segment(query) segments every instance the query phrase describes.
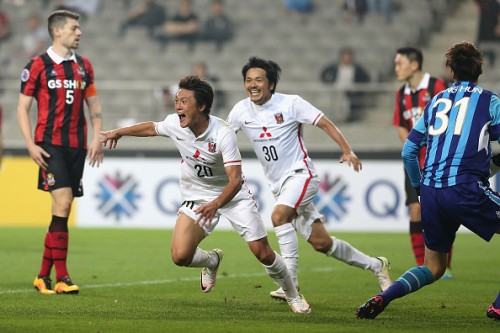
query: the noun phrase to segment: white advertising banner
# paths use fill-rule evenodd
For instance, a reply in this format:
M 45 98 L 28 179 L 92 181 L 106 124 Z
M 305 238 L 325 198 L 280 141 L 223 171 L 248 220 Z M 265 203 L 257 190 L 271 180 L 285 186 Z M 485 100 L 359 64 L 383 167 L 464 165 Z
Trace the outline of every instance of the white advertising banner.
M 108 157 L 99 168 L 86 167 L 83 181 L 85 195 L 77 200 L 77 210 L 76 225 L 83 227 L 167 228 L 174 228 L 177 210 L 182 201 L 178 184 L 180 158 L 128 158 Z M 315 205 L 324 216 L 327 229 L 334 231 L 399 231 L 408 230 L 408 214 L 405 205 L 403 166 L 401 161 L 393 160 L 376 161 L 368 160 L 363 162 L 363 170 L 358 174 L 345 164 L 339 164 L 336 159 L 326 160 L 316 159 L 315 163 L 321 182 L 320 190 L 315 200 Z M 270 219 L 275 200 L 268 187 L 262 170 L 258 161 L 254 159 L 245 159 L 243 169 L 248 184 L 257 199 L 264 220 L 268 229 L 273 228 Z M 229 222 L 221 220 L 217 228 L 231 228 Z

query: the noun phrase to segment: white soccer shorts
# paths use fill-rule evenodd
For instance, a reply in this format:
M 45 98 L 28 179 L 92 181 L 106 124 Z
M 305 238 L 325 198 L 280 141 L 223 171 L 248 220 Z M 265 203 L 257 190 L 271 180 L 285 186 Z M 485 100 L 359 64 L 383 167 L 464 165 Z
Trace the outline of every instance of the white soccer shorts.
M 317 219 L 324 223 L 324 218 L 315 207 L 312 203 L 319 189 L 319 181 L 318 177 L 311 178 L 308 173 L 297 172 L 286 179 L 279 193 L 276 197 L 276 205 L 280 204 L 288 206 L 296 209 L 298 215 L 292 223 L 296 231 L 306 240 L 308 240 L 312 231 L 312 225 Z M 309 183 L 306 182 L 310 178 Z
M 234 230 L 247 242 L 255 241 L 268 236 L 261 216 L 258 210 L 256 203 L 251 194 L 246 194 L 242 195 L 241 191 L 236 197 L 223 207 L 218 210 L 211 222 L 210 226 L 205 225 L 203 228 L 207 236 L 214 230 L 222 216 L 230 222 Z M 188 201 L 189 204 L 184 204 L 179 208 L 179 212 L 183 213 L 195 221 L 200 216 L 194 212 L 201 204 L 206 203 L 206 201 Z

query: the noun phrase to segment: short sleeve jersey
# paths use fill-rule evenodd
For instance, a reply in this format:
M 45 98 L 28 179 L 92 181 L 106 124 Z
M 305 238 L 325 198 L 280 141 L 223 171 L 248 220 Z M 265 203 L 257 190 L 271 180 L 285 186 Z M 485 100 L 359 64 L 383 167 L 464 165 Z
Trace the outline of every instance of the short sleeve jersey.
M 429 73 L 425 73 L 416 91 L 412 91 L 407 83 L 400 88 L 396 95 L 395 111 L 393 117 L 393 125 L 397 127 L 402 127 L 406 128 L 408 132 L 412 129 L 422 114 L 423 110 L 432 97 L 447 87 L 443 79 L 432 77 Z M 425 149 L 422 149 L 420 156 L 421 166 L 423 166 L 423 162 L 425 155 Z
M 247 98 L 237 103 L 230 112 L 227 121 L 235 131 L 242 130 L 249 139 L 258 158 L 262 165 L 269 184 L 275 192 L 283 183 L 287 174 L 295 170 L 306 169 L 314 176 L 316 172 L 308 154 L 302 135 L 302 124 L 309 124 L 316 125 L 323 115 L 321 111 L 299 96 L 275 93 L 268 102 L 261 106 L 254 104 Z
M 45 53 L 33 58 L 22 71 L 20 92 L 25 95 L 34 97 L 38 105 L 38 115 L 34 138 L 35 143 L 45 143 L 74 148 L 87 148 L 87 127 L 84 110 L 85 89 L 94 82 L 94 73 L 92 65 L 88 59 L 74 53 L 69 59 L 64 59 L 57 55 L 50 47 Z
M 236 136 L 234 132 L 224 120 L 214 116 L 210 116 L 209 121 L 209 125 L 206 131 L 197 138 L 190 129 L 181 127 L 177 114 L 170 114 L 163 121 L 156 123 L 155 128 L 158 135 L 169 137 L 173 140 L 176 145 L 181 156 L 181 165 L 180 186 L 183 200 L 211 200 L 220 195 L 228 183 L 228 179 L 225 169 L 226 166 L 237 165 L 241 165 L 241 156 L 237 144 Z
M 427 144 L 427 153 L 424 167 L 422 171 L 422 181 L 424 185 L 438 188 L 451 186 L 461 183 L 488 179 L 490 171 L 491 145 L 490 141 L 500 141 L 500 102 L 497 95 L 471 82 L 462 81 L 436 95 L 424 110 L 423 115 L 409 135 L 403 151 L 405 155 L 412 155 L 422 144 Z M 420 171 L 410 166 L 408 170 L 413 184 L 417 185 L 420 178 Z

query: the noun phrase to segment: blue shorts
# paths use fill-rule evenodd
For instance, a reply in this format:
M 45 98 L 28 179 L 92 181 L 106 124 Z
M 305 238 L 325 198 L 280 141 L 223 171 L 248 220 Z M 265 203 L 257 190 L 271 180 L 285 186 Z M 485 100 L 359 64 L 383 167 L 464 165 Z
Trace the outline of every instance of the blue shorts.
M 421 197 L 422 224 L 424 232 L 425 245 L 430 249 L 442 253 L 446 253 L 450 250 L 455 239 L 456 233 L 460 226 L 462 225 L 473 232 L 486 241 L 490 241 L 493 236 L 500 228 L 500 197 L 498 193 L 493 191 L 489 186 L 478 181 L 460 184 L 454 186 L 443 188 L 437 188 L 420 185 Z

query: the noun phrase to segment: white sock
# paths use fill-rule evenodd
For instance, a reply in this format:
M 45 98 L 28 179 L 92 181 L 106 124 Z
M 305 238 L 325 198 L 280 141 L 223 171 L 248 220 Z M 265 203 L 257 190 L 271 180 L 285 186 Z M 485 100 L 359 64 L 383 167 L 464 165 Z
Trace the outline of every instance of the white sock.
M 332 248 L 325 255 L 335 258 L 348 264 L 357 267 L 361 268 L 365 270 L 369 269 L 373 271 L 377 271 L 381 269 L 382 265 L 381 261 L 379 259 L 369 256 L 358 250 L 348 243 L 342 240 L 336 238 L 332 236 L 333 243 Z
M 210 269 L 214 269 L 218 266 L 219 259 L 218 255 L 211 251 L 206 251 L 200 248 L 197 248 L 194 255 L 192 260 L 188 267 L 206 267 Z
M 294 228 L 291 223 L 286 223 L 282 225 L 274 228 L 279 244 L 281 255 L 296 286 L 298 286 L 297 270 L 298 266 L 298 239 Z
M 275 261 L 269 266 L 263 265 L 268 275 L 276 281 L 285 292 L 287 298 L 292 298 L 298 296 L 298 292 L 296 287 L 284 261 L 280 255 L 275 252 L 276 256 Z

